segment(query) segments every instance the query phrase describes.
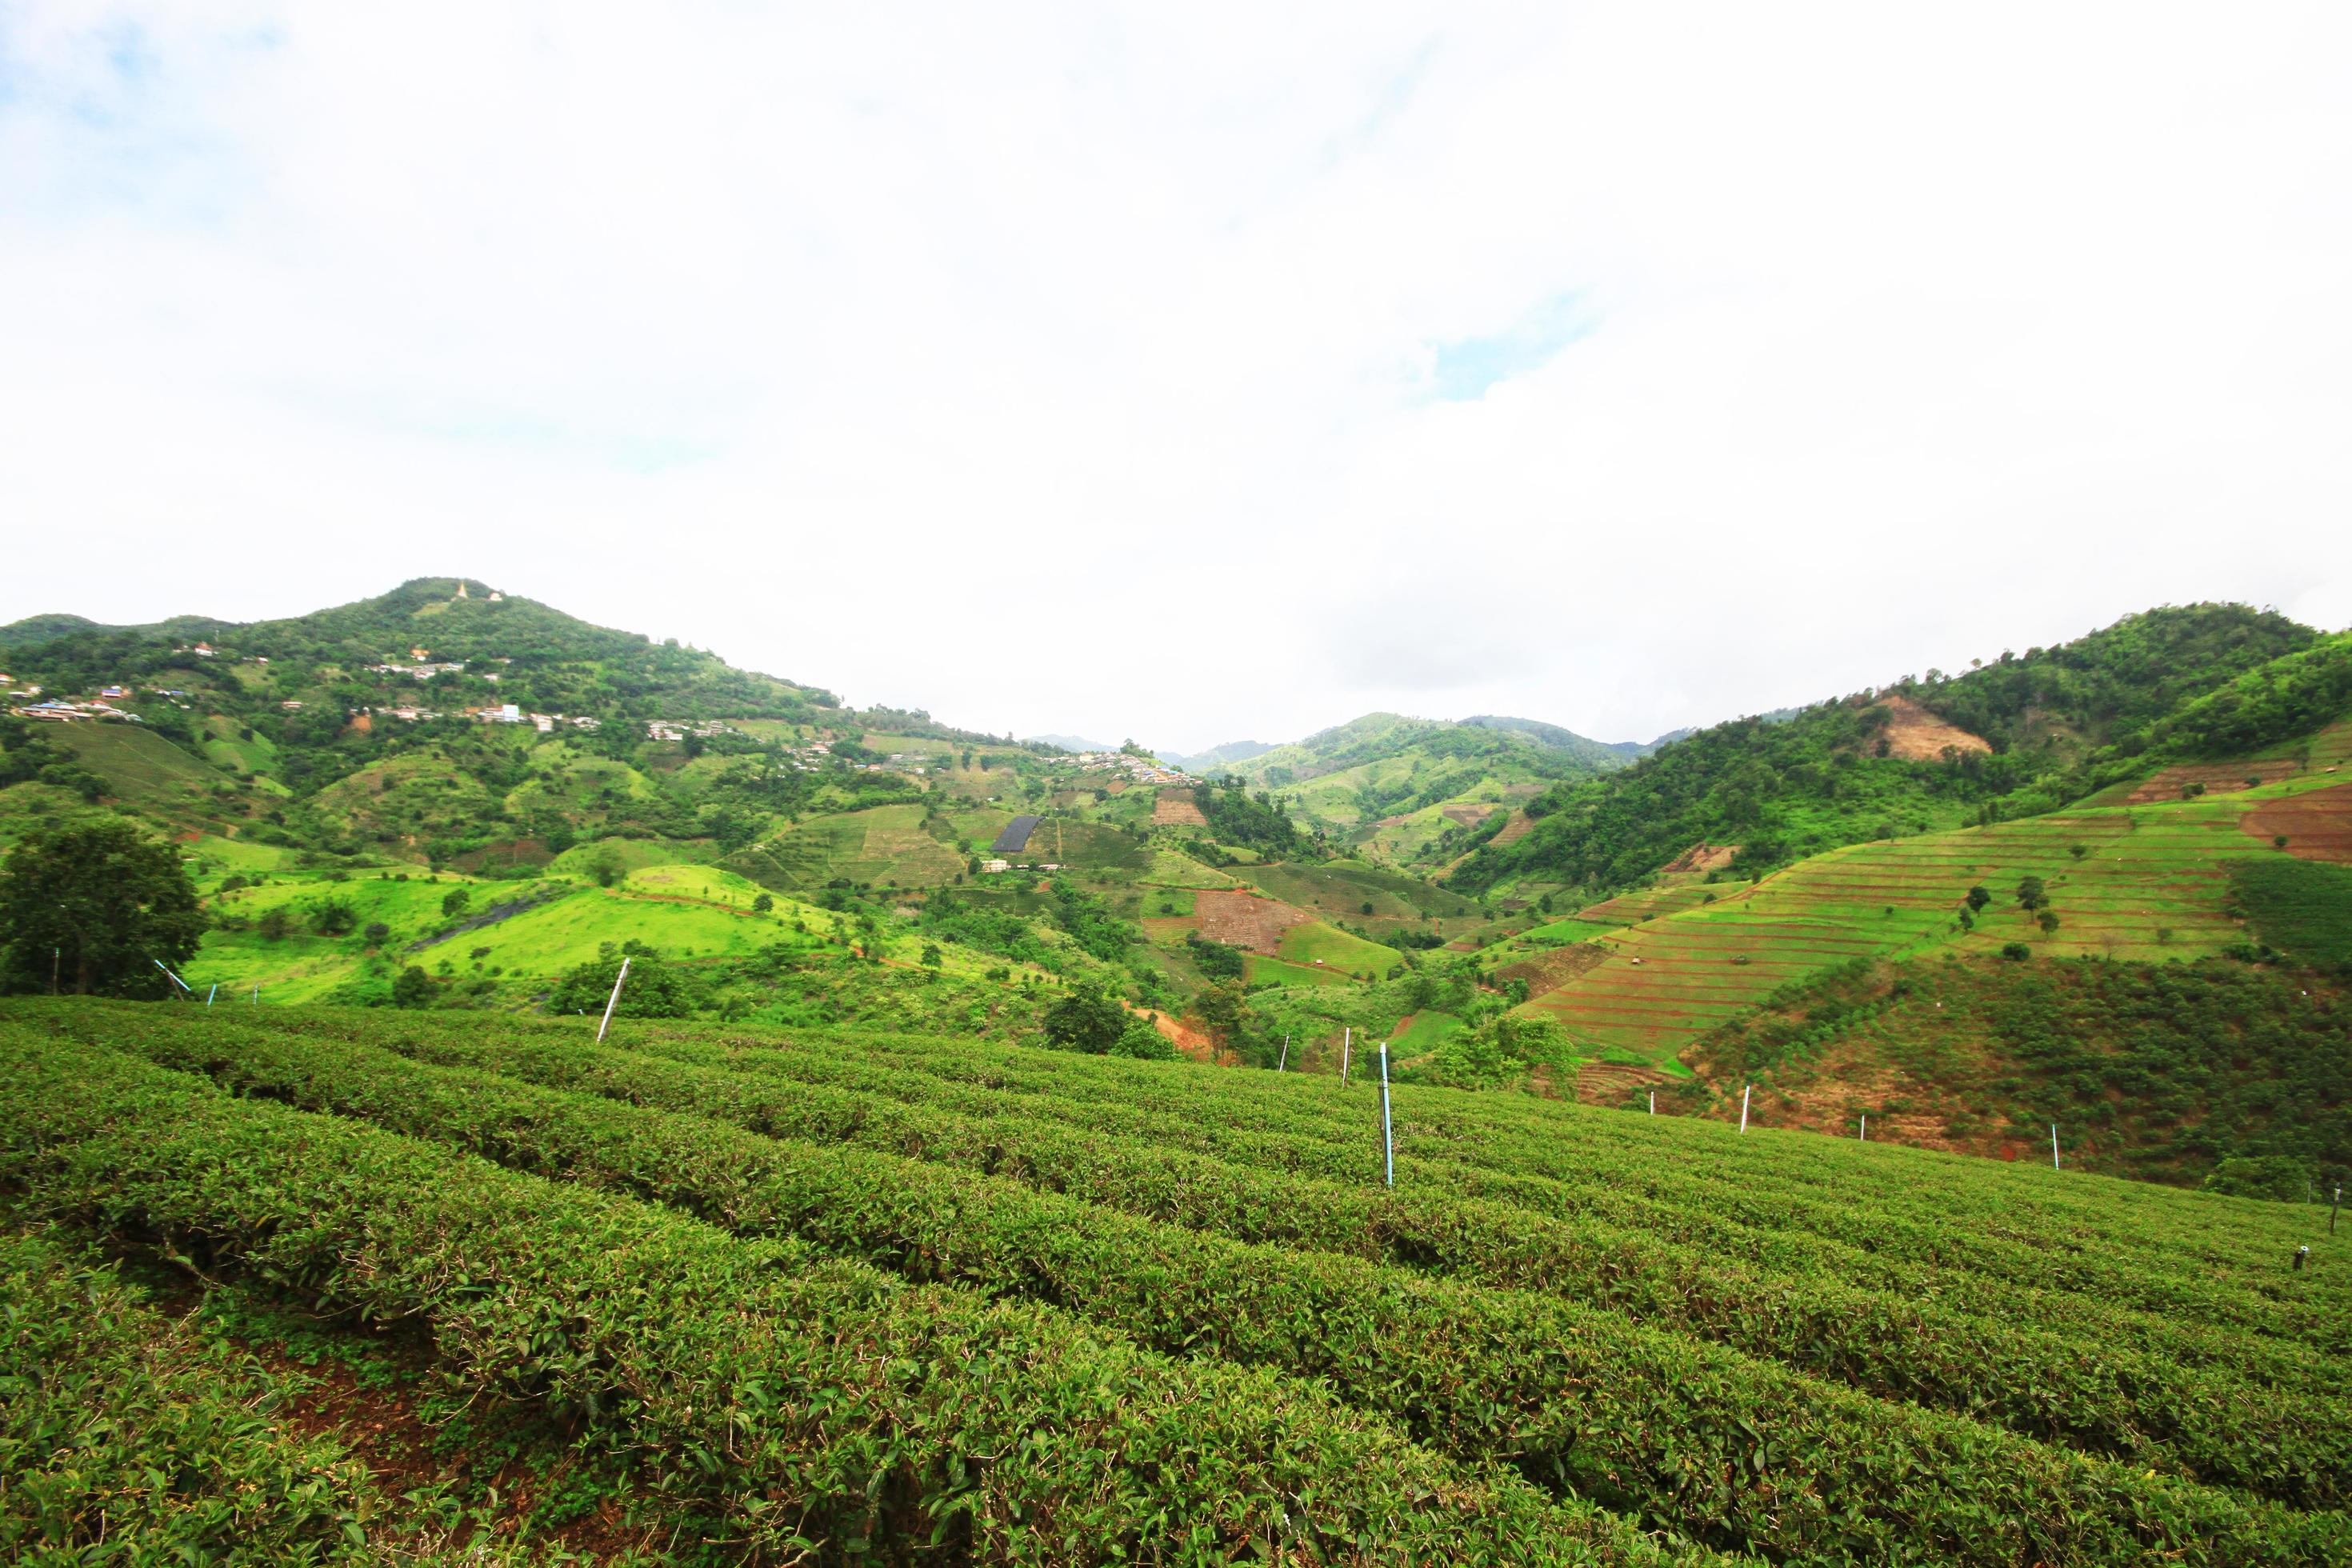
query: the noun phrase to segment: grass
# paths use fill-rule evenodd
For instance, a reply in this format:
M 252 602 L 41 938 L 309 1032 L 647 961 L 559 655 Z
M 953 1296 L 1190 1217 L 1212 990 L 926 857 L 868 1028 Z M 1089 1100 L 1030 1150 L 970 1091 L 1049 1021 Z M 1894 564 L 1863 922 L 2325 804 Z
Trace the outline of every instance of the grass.
M 1223 889 L 1240 885 L 1234 877 L 1173 851 L 1154 847 L 1142 879 L 1150 885 L 1187 889 Z
M 1288 985 L 1342 985 L 1353 983 L 1346 973 L 1329 968 L 1318 968 L 1289 962 L 1277 958 L 1254 954 L 1245 959 L 1245 982 L 1252 986 L 1265 984 Z
M 1391 1054 L 1408 1051 L 1422 1052 L 1433 1049 L 1465 1026 L 1462 1020 L 1451 1014 L 1433 1009 L 1425 1009 L 1412 1015 L 1405 1029 L 1391 1038 Z
M 1398 951 L 1360 938 L 1320 921 L 1311 921 L 1285 930 L 1277 950 L 1278 956 L 1293 964 L 1333 968 L 1350 973 L 1369 973 L 1376 979 L 1402 959 Z
M 614 837 L 573 846 L 554 858 L 546 869 L 551 873 L 587 877 L 601 860 L 615 865 L 625 875 L 649 868 L 685 865 L 709 866 L 719 858 L 721 852 L 713 839 L 641 838 Z
M 243 818 L 247 813 L 242 799 L 219 799 L 214 792 L 231 784 L 227 777 L 170 742 L 139 726 L 113 721 L 47 725 L 42 732 L 105 780 L 110 795 L 172 823 L 185 825 Z

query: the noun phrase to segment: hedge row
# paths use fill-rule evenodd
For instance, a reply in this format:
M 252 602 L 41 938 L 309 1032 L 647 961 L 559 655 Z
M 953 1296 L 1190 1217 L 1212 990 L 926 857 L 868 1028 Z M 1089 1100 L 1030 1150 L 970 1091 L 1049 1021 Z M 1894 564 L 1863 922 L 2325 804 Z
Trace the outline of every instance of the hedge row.
M 1328 1381 L 1349 1401 L 1401 1416 L 1427 1439 L 1464 1453 L 1508 1455 L 1536 1479 L 1642 1510 L 1694 1536 L 1778 1552 L 1822 1549 L 1824 1529 L 1858 1531 L 1840 1550 L 1875 1552 L 1891 1519 L 1940 1540 L 1946 1493 L 2000 1483 L 2023 1515 L 2063 1511 L 2043 1472 L 2060 1458 L 1964 1424 L 1874 1401 L 1543 1296 L 1470 1288 L 1325 1253 L 1248 1246 L 913 1159 L 764 1139 L 717 1122 L 531 1088 L 477 1068 L 431 1069 L 367 1046 L 313 1042 L 149 1010 L 116 1034 L 122 1047 L 300 1105 L 362 1116 L 402 1131 L 452 1142 L 523 1168 L 617 1184 L 739 1228 L 798 1235 L 919 1277 L 940 1277 L 1063 1305 L 1172 1352 L 1204 1352 Z M 1899 1306 L 1829 1286 L 1768 1298 L 1719 1270 L 1657 1271 L 1635 1301 L 1646 1323 L 1756 1339 L 1787 1360 L 1827 1347 L 1904 1393 L 1930 1386 L 1961 1408 L 2000 1409 L 1988 1385 L 2018 1386 L 2020 1355 L 2041 1352 L 2034 1373 L 2051 1437 L 2308 1507 L 2333 1507 L 2346 1492 L 2346 1415 L 2200 1376 L 2110 1362 L 1990 1328 L 1967 1334 Z M 1769 1435 L 1791 1471 L 1757 1518 L 1693 1476 L 1751 1470 Z M 1843 1525 L 1790 1496 L 1838 1499 L 1861 1524 Z M 1723 1390 L 1720 1408 L 1689 1397 L 1699 1386 Z M 1662 1433 L 1676 1459 L 1655 1466 Z
M 656 1488 L 725 1506 L 751 1557 L 906 1555 L 905 1542 L 930 1542 L 943 1559 L 997 1562 L 1208 1561 L 1262 1552 L 1314 1561 L 1651 1563 L 1661 1550 L 1596 1508 L 1552 1502 L 1514 1476 L 1444 1462 L 1386 1427 L 1266 1373 L 1167 1362 L 1036 1308 L 901 1283 L 860 1264 L 820 1260 L 798 1244 L 748 1242 L 635 1202 L 514 1173 L 370 1128 L 229 1097 L 185 1073 L 0 1030 L 0 1176 L 27 1186 L 42 1208 L 168 1242 L 212 1267 L 237 1267 L 320 1310 L 421 1321 L 454 1373 L 480 1393 L 528 1398 L 634 1437 Z

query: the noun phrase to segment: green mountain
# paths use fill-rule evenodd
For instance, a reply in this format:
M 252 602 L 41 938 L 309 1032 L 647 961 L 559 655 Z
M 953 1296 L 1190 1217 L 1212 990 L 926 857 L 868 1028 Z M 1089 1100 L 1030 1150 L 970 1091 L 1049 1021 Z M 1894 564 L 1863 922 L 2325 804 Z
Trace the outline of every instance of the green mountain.
M 1306 823 L 1381 863 L 1433 868 L 1511 827 L 1514 810 L 1555 785 L 1625 765 L 1623 750 L 1530 721 L 1482 718 L 1455 723 L 1374 712 L 1287 745 L 1271 747 L 1213 770 L 1272 792 L 1297 810 Z
M 1957 677 L 1936 671 L 1775 718 L 1742 719 L 1694 732 L 1605 777 L 1563 781 L 1526 804 L 1534 826 L 1517 840 L 1483 847 L 1453 874 L 1450 884 L 1469 892 L 1498 888 L 1602 892 L 1628 886 L 1700 846 L 1738 846 L 1732 869 L 1750 874 L 1849 843 L 2049 810 L 2127 772 L 2150 747 L 2167 743 L 2164 725 L 2185 706 L 2275 660 L 2318 644 L 2320 635 L 2273 613 L 2222 604 L 2151 610 L 2067 644 L 2010 654 Z

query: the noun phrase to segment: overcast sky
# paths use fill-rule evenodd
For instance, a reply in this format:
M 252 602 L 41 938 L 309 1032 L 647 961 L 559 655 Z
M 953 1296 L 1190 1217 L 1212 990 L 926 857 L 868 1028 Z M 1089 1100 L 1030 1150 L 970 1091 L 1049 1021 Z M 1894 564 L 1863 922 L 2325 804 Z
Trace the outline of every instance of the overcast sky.
M 1231 739 L 1286 740 L 1366 710 L 1521 713 L 1615 740 L 1794 702 L 2074 636 L 2152 603 L 2242 598 L 2336 629 L 2352 616 L 2352 5 L 989 5 L 60 4 L 0 0 L 0 618 L 65 609 L 102 620 L 288 615 L 457 573 L 757 668 L 995 732 L 1060 731 L 1190 751 Z

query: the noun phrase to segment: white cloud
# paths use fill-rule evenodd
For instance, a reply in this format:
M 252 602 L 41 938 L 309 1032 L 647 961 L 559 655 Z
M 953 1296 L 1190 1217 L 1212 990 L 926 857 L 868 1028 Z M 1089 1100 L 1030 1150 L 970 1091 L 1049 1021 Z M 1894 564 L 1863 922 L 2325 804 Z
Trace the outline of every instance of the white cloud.
M 1527 713 L 1614 739 L 1790 702 L 2074 634 L 2153 602 L 2245 597 L 2333 626 L 2351 622 L 2352 361 L 2352 15 L 2340 7 L 1990 6 L 1936 19 L 1885 7 L 878 7 L 788 16 L 732 6 L 413 6 L 377 16 L 226 0 L 215 5 L 32 5 L 0 13 L 0 503 L 18 561 L 103 564 L 0 580 L 0 613 L 280 615 L 455 571 L 759 667 L 987 729 L 1133 734 L 1176 747 L 1297 734 L 1369 708 Z M 1476 393 L 1480 343 L 1507 374 Z

